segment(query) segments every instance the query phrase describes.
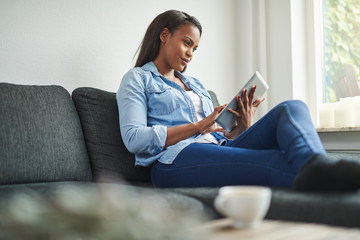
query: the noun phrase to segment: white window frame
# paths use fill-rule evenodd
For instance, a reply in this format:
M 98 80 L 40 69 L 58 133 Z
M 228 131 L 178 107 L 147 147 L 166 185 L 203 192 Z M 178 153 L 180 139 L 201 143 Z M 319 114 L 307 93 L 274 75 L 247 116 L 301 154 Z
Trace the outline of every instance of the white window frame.
M 306 28 L 307 38 L 306 36 L 307 56 L 307 70 L 308 74 L 307 83 L 307 91 L 309 91 L 308 98 L 310 111 L 314 120 L 314 124 L 317 128 L 318 125 L 319 117 L 318 113 L 319 107 L 322 102 L 323 95 L 322 91 L 323 67 L 323 55 L 322 38 L 323 34 L 322 13 L 322 0 L 305 0 L 306 14 L 305 18 L 307 19 Z
M 279 103 L 289 99 L 298 99 L 303 101 L 308 105 L 314 125 L 318 127 L 318 110 L 322 100 L 323 63 L 322 44 L 322 0 L 243 0 L 236 1 L 238 28 L 238 35 L 234 49 L 238 53 L 236 59 L 238 67 L 235 80 L 240 88 L 246 82 L 240 82 L 239 79 L 247 80 L 255 70 L 259 70 L 268 82 L 270 87 L 267 93 L 265 101 L 256 112 L 261 116 Z M 360 131 L 318 132 L 326 150 L 333 150 L 350 151 L 360 150 Z
M 306 18 L 308 21 L 306 26 L 307 30 L 307 45 L 308 67 L 307 65 L 308 73 L 308 82 L 307 86 L 310 93 L 308 96 L 310 102 L 309 107 L 316 126 L 318 126 L 318 112 L 320 104 L 322 104 L 323 94 L 323 41 L 322 6 L 322 0 L 306 0 L 305 4 L 306 6 Z M 321 139 L 326 150 L 331 151 L 360 151 L 360 129 L 358 128 L 346 129 L 334 129 L 322 130 L 318 129 L 318 132 Z

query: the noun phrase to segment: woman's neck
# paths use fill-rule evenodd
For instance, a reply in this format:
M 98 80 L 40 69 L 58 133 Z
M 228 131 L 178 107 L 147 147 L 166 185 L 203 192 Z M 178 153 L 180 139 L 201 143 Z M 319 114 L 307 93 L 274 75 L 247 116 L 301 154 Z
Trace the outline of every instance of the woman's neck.
M 158 58 L 153 61 L 153 62 L 157 68 L 158 72 L 166 78 L 170 80 L 172 80 L 173 79 L 175 75 L 174 74 L 174 69 L 173 69 L 168 66 L 163 62 L 161 62 Z
M 181 79 L 175 76 L 175 70 L 167 66 L 164 61 L 159 61 L 159 59 L 158 58 L 153 61 L 153 62 L 157 68 L 159 73 L 163 76 L 169 80 L 174 82 L 177 84 L 186 91 L 187 91 L 191 90 L 183 83 Z

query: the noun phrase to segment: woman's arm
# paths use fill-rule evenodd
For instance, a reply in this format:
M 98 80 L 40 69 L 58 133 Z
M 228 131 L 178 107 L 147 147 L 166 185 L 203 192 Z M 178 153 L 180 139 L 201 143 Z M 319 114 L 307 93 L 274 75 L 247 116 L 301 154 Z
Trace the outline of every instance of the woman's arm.
M 165 148 L 174 144 L 175 144 L 180 141 L 188 138 L 196 134 L 201 133 L 210 133 L 216 131 L 224 131 L 224 129 L 220 128 L 216 128 L 215 122 L 214 121 L 217 116 L 222 110 L 226 105 L 222 105 L 214 109 L 213 113 L 198 122 L 181 125 L 167 128 L 167 136 L 165 144 Z
M 147 100 L 145 92 L 146 87 L 144 85 L 141 74 L 135 70 L 132 70 L 127 73 L 122 80 L 120 87 L 116 95 L 118 104 L 120 127 L 121 133 L 124 143 L 129 151 L 136 154 L 147 154 L 154 155 L 159 153 L 167 147 L 196 134 L 201 133 L 219 131 L 225 131 L 221 128 L 217 128 L 213 121 L 225 106 L 225 105 L 215 108 L 212 114 L 211 114 L 197 123 L 192 123 L 171 127 L 161 125 L 147 126 Z
M 151 126 L 147 126 L 147 100 L 145 90 L 146 88 L 143 81 L 142 73 L 137 71 L 136 68 L 128 72 L 123 78 L 119 89 L 116 95 L 119 113 L 120 129 L 123 141 L 129 151 L 136 154 L 145 154 L 156 155 L 164 149 L 167 132 L 166 126 L 157 125 Z

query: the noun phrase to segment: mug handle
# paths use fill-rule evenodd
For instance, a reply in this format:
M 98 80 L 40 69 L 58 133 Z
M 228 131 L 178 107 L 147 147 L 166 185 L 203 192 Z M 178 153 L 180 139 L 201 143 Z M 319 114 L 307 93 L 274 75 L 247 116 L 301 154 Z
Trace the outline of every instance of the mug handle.
M 226 209 L 225 206 L 227 201 L 226 201 L 227 199 L 226 198 L 222 196 L 217 196 L 219 197 L 216 197 L 214 204 L 216 209 L 223 215 L 227 216 L 228 215 L 225 209 Z

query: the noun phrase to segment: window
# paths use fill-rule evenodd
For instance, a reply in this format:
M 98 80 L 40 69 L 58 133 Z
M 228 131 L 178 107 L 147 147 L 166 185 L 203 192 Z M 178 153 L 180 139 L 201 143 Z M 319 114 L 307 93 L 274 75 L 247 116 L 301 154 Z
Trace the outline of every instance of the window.
M 323 5 L 322 9 L 323 17 L 323 61 L 324 65 L 323 70 L 323 103 L 320 107 L 319 116 L 320 127 L 325 128 L 349 128 L 360 127 L 360 31 L 360 1 L 356 0 L 323 0 Z

